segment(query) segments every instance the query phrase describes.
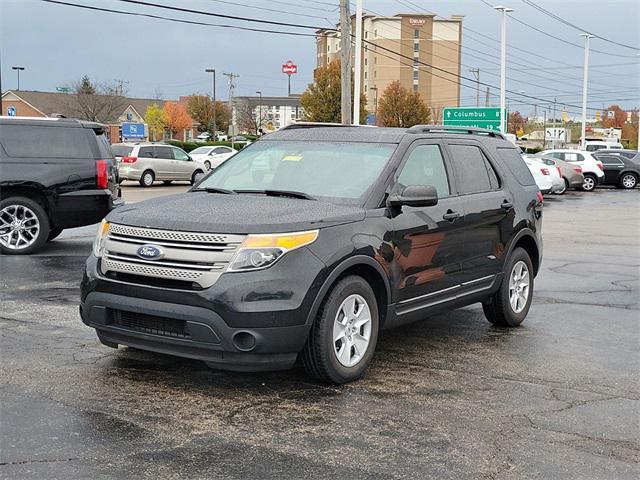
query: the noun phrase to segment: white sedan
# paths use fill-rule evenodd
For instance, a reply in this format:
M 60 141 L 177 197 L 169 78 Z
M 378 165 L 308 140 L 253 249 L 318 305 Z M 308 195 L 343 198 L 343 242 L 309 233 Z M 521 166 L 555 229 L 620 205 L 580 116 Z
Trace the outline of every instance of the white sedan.
M 188 153 L 196 162 L 198 162 L 204 166 L 206 170 L 215 169 L 230 157 L 238 151 L 226 146 L 217 146 L 205 146 L 199 147 Z
M 541 158 L 526 155 L 526 160 L 529 160 L 534 166 L 539 166 L 540 172 L 544 176 L 549 176 L 551 180 L 552 184 L 550 193 L 558 193 L 563 194 L 566 189 L 566 186 L 562 177 L 559 167 L 547 164 L 539 159 Z M 548 173 L 544 173 L 545 169 Z
M 536 160 L 527 157 L 523 157 L 525 163 L 531 172 L 538 187 L 542 194 L 547 194 L 551 192 L 553 188 L 553 181 L 551 176 L 550 167 Z

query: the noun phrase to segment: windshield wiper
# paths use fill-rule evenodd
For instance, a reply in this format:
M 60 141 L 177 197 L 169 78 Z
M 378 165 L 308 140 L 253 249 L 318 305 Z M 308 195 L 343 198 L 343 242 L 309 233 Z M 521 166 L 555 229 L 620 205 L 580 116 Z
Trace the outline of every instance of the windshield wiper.
M 235 193 L 263 194 L 268 196 L 281 197 L 287 197 L 303 199 L 310 200 L 315 200 L 317 199 L 303 192 L 287 190 L 278 190 L 267 189 L 263 190 L 236 190 Z
M 238 193 L 236 191 L 222 188 L 212 187 L 206 187 L 202 188 L 197 188 L 192 191 L 205 191 L 208 193 L 214 193 L 227 194 L 234 195 Z

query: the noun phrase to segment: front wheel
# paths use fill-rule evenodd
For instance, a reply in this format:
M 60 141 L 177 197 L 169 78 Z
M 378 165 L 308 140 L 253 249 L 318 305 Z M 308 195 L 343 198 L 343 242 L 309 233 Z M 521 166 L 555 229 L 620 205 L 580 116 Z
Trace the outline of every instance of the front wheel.
M 339 281 L 332 289 L 324 301 L 312 326 L 305 346 L 302 353 L 302 362 L 308 374 L 322 381 L 343 384 L 357 379 L 362 376 L 372 359 L 378 338 L 379 318 L 378 307 L 375 295 L 371 287 L 361 276 L 348 276 Z
M 596 188 L 597 181 L 595 176 L 591 174 L 585 174 L 584 177 L 582 188 L 583 191 L 591 192 L 592 191 Z
M 190 181 L 191 185 L 194 185 L 200 178 L 204 173 L 202 170 L 196 170 L 193 174 Z
M 523 248 L 517 247 L 512 253 L 505 270 L 505 276 L 498 291 L 483 304 L 483 310 L 488 321 L 497 326 L 506 327 L 515 327 L 521 324 L 526 317 L 531 304 L 533 292 L 533 267 L 528 253 Z
M 204 165 L 207 171 L 211 169 L 211 164 L 208 160 L 204 162 Z
M 49 236 L 50 230 L 49 220 L 43 207 L 35 200 L 25 197 L 10 197 L 0 201 L 0 252 L 4 254 L 30 254 L 40 249 L 46 242 Z
M 632 189 L 636 187 L 638 181 L 637 176 L 631 173 L 625 173 L 620 180 L 620 187 L 621 187 L 625 189 Z

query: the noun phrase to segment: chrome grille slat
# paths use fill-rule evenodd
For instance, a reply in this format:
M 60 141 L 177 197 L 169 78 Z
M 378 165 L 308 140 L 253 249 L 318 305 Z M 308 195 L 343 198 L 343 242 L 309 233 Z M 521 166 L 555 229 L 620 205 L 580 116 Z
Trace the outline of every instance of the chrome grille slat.
M 211 234 L 207 233 L 175 231 L 110 224 L 105 244 L 105 250 L 101 265 L 102 274 L 113 272 L 171 280 L 177 280 L 197 283 L 200 287 L 207 288 L 213 285 L 226 268 L 244 239 L 244 235 Z M 137 256 L 137 250 L 144 244 L 154 245 L 162 249 L 163 257 L 156 259 L 145 259 Z

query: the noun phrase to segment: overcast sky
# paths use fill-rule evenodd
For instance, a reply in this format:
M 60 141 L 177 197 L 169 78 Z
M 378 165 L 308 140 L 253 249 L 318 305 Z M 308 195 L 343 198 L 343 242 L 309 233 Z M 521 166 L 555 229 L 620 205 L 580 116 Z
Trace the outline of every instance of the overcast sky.
M 238 74 L 236 95 L 253 95 L 259 89 L 266 95 L 286 95 L 286 76 L 281 73 L 281 64 L 290 59 L 299 65 L 299 73 L 292 78 L 292 92 L 302 92 L 311 80 L 316 61 L 314 37 L 296 37 L 188 24 L 81 9 L 34 0 L 0 0 L 0 47 L 3 89 L 16 87 L 16 72 L 9 67 L 17 64 L 26 68 L 21 77 L 21 89 L 51 91 L 86 74 L 94 81 L 124 80 L 129 96 L 152 97 L 159 91 L 165 99 L 198 92 L 210 93 L 212 78 L 203 72 L 206 67 L 218 70 L 218 98 L 227 98 L 225 71 Z M 570 114 L 580 109 L 582 86 L 583 40 L 576 29 L 552 19 L 521 0 L 499 0 L 503 4 L 516 9 L 508 25 L 509 59 L 507 89 L 543 99 L 528 99 L 510 93 L 510 109 L 529 113 L 533 103 L 543 104 L 545 99 L 558 98 L 558 105 L 566 104 Z M 497 87 L 499 83 L 499 15 L 481 0 L 364 0 L 365 10 L 387 15 L 423 10 L 445 17 L 454 14 L 464 14 L 462 76 L 472 78 L 469 68 L 481 68 L 481 81 Z M 602 109 L 603 103 L 618 103 L 626 108 L 640 105 L 640 52 L 595 38 L 591 40 L 590 107 Z M 640 0 L 532 0 L 538 5 L 574 24 L 606 39 L 640 48 Z M 218 13 L 315 26 L 332 26 L 338 19 L 337 0 L 145 0 L 154 3 Z M 203 22 L 314 33 L 310 30 L 265 25 L 170 11 L 111 0 L 60 0 L 67 2 Z M 462 105 L 475 105 L 475 91 L 471 81 L 462 80 Z M 534 30 L 530 26 L 561 38 L 556 40 Z

